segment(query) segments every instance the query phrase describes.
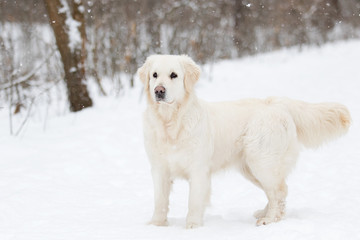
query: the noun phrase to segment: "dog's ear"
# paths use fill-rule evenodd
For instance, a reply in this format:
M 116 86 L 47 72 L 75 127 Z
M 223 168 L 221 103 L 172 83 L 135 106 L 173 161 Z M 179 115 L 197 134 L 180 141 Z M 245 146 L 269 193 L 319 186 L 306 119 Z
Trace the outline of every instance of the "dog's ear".
M 186 55 L 182 55 L 180 56 L 182 67 L 183 65 L 184 73 L 184 85 L 187 92 L 191 92 L 195 84 L 199 79 L 201 71 L 199 66 L 189 57 Z
M 153 56 L 148 56 L 144 64 L 137 70 L 137 73 L 140 79 L 143 84 L 145 89 L 149 86 L 148 85 L 150 77 L 150 68 L 152 64 L 153 60 Z

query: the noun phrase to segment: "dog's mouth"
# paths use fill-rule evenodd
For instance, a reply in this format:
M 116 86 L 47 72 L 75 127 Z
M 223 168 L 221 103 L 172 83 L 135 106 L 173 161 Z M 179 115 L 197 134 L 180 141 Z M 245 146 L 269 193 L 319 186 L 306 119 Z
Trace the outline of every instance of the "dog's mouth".
M 169 102 L 164 99 L 158 99 L 160 100 L 156 99 L 156 103 L 159 104 L 165 104 L 170 105 L 174 103 L 174 100 L 173 100 Z

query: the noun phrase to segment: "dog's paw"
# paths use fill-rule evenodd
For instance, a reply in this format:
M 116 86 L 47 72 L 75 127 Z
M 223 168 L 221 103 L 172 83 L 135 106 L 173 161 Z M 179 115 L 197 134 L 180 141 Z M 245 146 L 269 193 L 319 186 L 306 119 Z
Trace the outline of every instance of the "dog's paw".
M 151 225 L 160 226 L 168 226 L 168 222 L 165 218 L 165 220 L 153 219 L 147 224 Z
M 192 229 L 197 228 L 202 226 L 202 224 L 201 223 L 191 222 L 187 222 L 186 225 L 186 229 Z
M 186 219 L 186 229 L 192 229 L 197 228 L 203 225 L 203 221 L 202 216 L 190 214 L 189 213 Z
M 279 218 L 275 218 L 265 217 L 261 217 L 263 218 L 259 218 L 256 223 L 257 226 L 267 225 L 271 223 L 277 222 L 281 219 Z

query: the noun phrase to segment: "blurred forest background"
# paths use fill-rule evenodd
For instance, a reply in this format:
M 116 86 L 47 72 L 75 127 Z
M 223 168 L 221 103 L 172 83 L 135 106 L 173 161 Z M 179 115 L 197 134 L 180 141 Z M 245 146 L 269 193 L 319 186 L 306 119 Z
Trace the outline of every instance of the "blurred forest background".
M 212 63 L 220 59 L 236 58 L 293 46 L 318 45 L 331 41 L 360 37 L 360 0 L 313 0 L 309 1 L 299 0 L 228 0 L 219 1 L 211 0 L 141 0 L 0 0 L 0 106 L 10 106 L 10 114 L 29 114 L 31 108 L 39 98 L 50 104 L 55 101 L 66 102 L 71 96 L 70 92 L 77 93 L 65 85 L 69 83 L 66 73 L 81 72 L 82 88 L 87 88 L 86 81 L 92 81 L 101 95 L 114 94 L 121 94 L 127 86 L 134 86 L 134 78 L 137 69 L 144 61 L 147 56 L 154 53 L 181 54 L 189 54 L 198 64 Z M 64 57 L 60 52 L 59 40 L 55 38 L 55 28 L 58 21 L 50 20 L 50 4 L 56 2 L 69 7 L 60 7 L 57 13 L 80 23 L 77 27 L 81 34 L 82 42 L 79 50 L 78 69 L 72 68 L 65 69 Z M 80 109 L 70 106 L 70 110 L 76 111 Z M 89 106 L 93 105 L 90 98 Z

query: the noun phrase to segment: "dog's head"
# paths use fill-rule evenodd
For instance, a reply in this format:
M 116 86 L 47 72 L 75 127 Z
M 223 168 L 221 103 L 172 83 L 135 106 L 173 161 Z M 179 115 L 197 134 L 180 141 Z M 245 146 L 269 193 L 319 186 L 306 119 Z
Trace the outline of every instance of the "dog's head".
M 149 101 L 151 101 L 160 104 L 172 104 L 181 102 L 187 94 L 191 93 L 195 84 L 198 80 L 200 75 L 200 69 L 191 58 L 185 55 L 153 55 L 148 57 L 142 67 L 138 68 L 138 74 L 141 81 L 144 84 L 144 88 L 147 93 Z

